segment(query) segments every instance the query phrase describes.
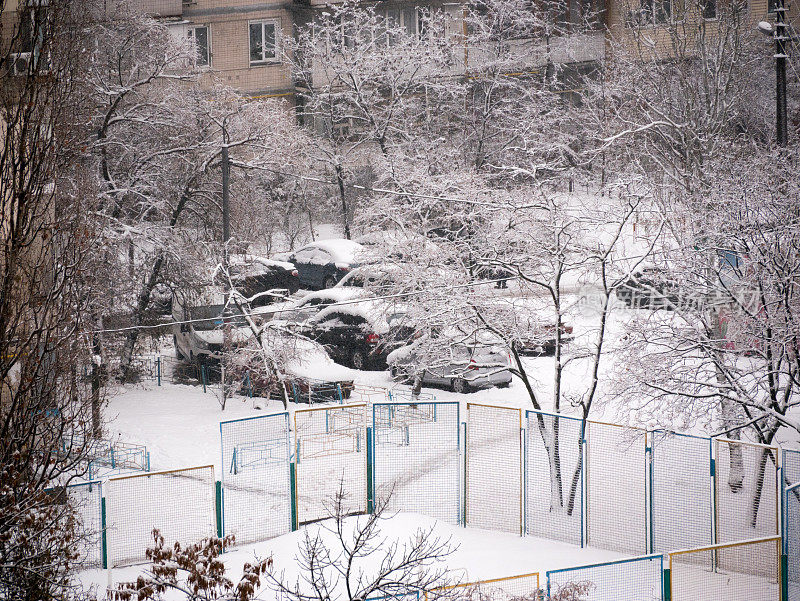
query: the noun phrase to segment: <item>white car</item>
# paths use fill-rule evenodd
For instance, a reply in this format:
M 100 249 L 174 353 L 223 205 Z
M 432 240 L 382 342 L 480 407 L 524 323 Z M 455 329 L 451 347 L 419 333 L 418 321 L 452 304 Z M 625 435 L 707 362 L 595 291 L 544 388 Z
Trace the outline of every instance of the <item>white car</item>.
M 233 327 L 227 329 L 228 343 L 234 345 L 243 344 L 252 337 L 252 332 L 235 308 L 230 308 L 224 316 L 224 294 L 219 288 L 207 287 L 198 292 L 192 291 L 176 291 L 172 301 L 173 337 L 177 358 L 204 364 L 221 360 L 226 333 L 222 326 L 227 324 Z
M 418 339 L 393 351 L 387 358 L 393 378 L 404 380 L 412 379 L 415 373 L 421 373 L 423 384 L 445 386 L 458 393 L 465 393 L 473 390 L 494 387 L 507 387 L 513 378 L 509 368 L 509 358 L 508 349 L 496 342 L 452 343 L 448 345 L 448 356 L 438 359 L 429 355 L 430 351 L 426 349 L 426 341 Z

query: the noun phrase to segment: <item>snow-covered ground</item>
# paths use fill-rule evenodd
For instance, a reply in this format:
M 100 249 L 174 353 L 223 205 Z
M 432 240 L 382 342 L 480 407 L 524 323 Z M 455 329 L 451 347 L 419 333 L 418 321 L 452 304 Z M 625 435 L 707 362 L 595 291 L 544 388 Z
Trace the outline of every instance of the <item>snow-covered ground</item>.
M 450 525 L 419 514 L 400 513 L 391 515 L 382 525 L 381 531 L 387 540 L 406 540 L 419 529 L 433 528 L 434 534 L 443 540 L 449 539 L 454 552 L 446 561 L 454 582 L 462 583 L 539 572 L 542 585 L 548 570 L 614 560 L 622 557 L 618 553 L 595 549 L 581 548 L 564 543 L 530 537 L 524 538 L 514 535 Z M 297 563 L 298 549 L 307 528 L 312 535 L 320 531 L 326 543 L 336 549 L 336 539 L 319 524 L 313 524 L 293 533 L 260 543 L 238 547 L 222 556 L 230 577 L 235 581 L 245 563 L 255 557 L 264 558 L 272 556 L 276 570 L 285 572 L 287 581 L 294 581 L 298 575 Z M 82 574 L 81 579 L 85 585 L 103 588 L 110 582 L 117 583 L 134 580 L 141 572 L 142 566 L 131 566 L 112 570 L 90 570 Z M 348 518 L 352 525 L 358 518 Z M 364 569 L 369 570 L 369 563 Z

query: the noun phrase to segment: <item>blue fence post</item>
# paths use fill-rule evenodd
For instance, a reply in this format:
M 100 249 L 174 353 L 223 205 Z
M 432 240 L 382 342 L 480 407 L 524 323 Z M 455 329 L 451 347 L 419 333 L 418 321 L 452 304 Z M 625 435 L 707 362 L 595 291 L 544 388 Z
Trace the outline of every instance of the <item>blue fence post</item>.
M 295 532 L 298 528 L 297 503 L 297 497 L 296 490 L 297 486 L 296 479 L 296 463 L 290 463 L 290 492 L 291 514 L 291 530 Z
M 156 360 L 157 376 L 157 380 L 158 386 L 161 386 L 161 359 L 160 355 L 159 355 Z
M 224 501 L 223 490 L 221 481 L 215 481 L 215 504 L 217 537 L 222 538 L 224 533 L 223 518 L 223 506 Z
M 101 497 L 101 546 L 102 566 L 103 570 L 108 568 L 107 550 L 107 535 L 106 512 L 106 502 L 105 497 Z
M 367 478 L 367 512 L 371 515 L 374 511 L 374 442 L 373 427 L 367 427 L 366 432 L 367 458 L 366 476 Z
M 649 515 L 648 524 L 646 530 L 645 553 L 654 553 L 654 541 L 655 537 L 654 524 L 654 510 L 655 502 L 653 493 L 654 445 L 655 432 L 650 431 L 646 433 L 646 443 L 645 448 L 647 477 L 648 483 L 646 490 L 645 508 Z
M 671 587 L 671 568 L 664 568 L 662 576 L 663 588 L 663 592 L 662 597 L 663 601 L 671 601 L 672 596 Z

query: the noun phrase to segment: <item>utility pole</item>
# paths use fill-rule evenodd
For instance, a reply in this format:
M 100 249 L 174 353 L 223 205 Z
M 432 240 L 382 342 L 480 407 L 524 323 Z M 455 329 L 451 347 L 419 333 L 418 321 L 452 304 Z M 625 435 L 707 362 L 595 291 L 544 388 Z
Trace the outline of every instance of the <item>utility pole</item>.
M 776 88 L 776 138 L 778 147 L 786 147 L 788 142 L 787 119 L 786 63 L 787 56 L 786 47 L 788 39 L 786 35 L 785 0 L 776 0 L 775 44 Z
M 230 163 L 228 145 L 229 140 L 227 130 L 223 123 L 223 140 L 221 160 L 222 176 L 222 209 L 223 267 L 225 302 L 226 309 L 223 314 L 223 342 L 222 357 L 220 363 L 221 371 L 222 403 L 222 410 L 226 409 L 227 391 L 225 377 L 225 361 L 230 342 L 230 323 L 226 322 L 224 313 L 228 313 L 227 306 L 229 300 L 228 295 L 230 291 L 229 282 L 229 259 L 228 244 L 230 240 L 230 212 L 229 207 Z

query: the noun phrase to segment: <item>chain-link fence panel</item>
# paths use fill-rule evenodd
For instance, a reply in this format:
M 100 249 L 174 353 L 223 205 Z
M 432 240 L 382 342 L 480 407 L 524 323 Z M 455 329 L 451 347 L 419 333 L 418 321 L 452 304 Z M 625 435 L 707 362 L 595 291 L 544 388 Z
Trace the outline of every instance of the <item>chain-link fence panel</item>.
M 712 516 L 711 439 L 691 436 L 662 431 L 649 432 L 651 452 L 651 519 L 652 533 L 651 552 L 659 552 L 711 545 L 713 541 Z
M 647 432 L 639 429 L 590 421 L 587 425 L 586 511 L 588 542 L 590 546 L 628 553 L 641 553 L 647 551 L 646 499 L 646 458 Z
M 466 524 L 475 527 L 522 534 L 522 504 L 521 441 L 522 415 L 520 409 L 467 403 L 468 412 L 466 451 Z
M 781 598 L 780 587 L 780 537 L 772 537 L 759 540 L 716 545 L 704 548 L 669 553 L 671 600 L 676 601 L 776 601 Z
M 296 498 L 298 522 L 302 524 L 331 516 L 335 498 L 341 491 L 343 508 L 349 513 L 362 513 L 367 511 L 366 444 L 367 405 L 362 404 L 324 408 L 296 410 L 294 418 L 296 471 Z
M 723 543 L 746 540 L 779 534 L 778 462 L 778 448 L 724 439 L 715 439 L 716 472 L 716 497 L 715 501 L 716 515 L 716 543 Z
M 81 568 L 94 568 L 102 566 L 102 484 L 98 481 L 71 485 L 66 488 L 67 498 L 77 520 L 77 527 L 79 539 L 79 559 L 78 563 Z
M 582 420 L 574 418 L 532 411 L 527 411 L 526 488 L 526 523 L 527 533 L 535 536 L 563 541 L 578 545 L 582 543 L 582 518 L 584 490 L 581 437 L 582 433 Z
M 393 511 L 401 510 L 422 513 L 453 524 L 459 523 L 460 506 L 459 493 L 459 403 L 398 403 L 373 405 L 373 427 L 374 445 L 373 468 L 376 498 L 388 500 L 388 508 Z
M 291 526 L 290 453 L 288 413 L 270 415 L 220 422 L 222 462 L 223 508 L 223 531 L 225 535 L 234 534 L 237 544 L 264 540 L 289 532 Z
M 784 450 L 783 455 L 784 493 L 784 546 L 788 561 L 788 571 L 787 575 L 788 587 L 788 601 L 800 601 L 800 451 L 792 450 Z
M 153 546 L 153 530 L 158 528 L 165 540 L 165 545 L 171 547 L 175 541 L 184 545 L 197 543 L 203 538 L 216 535 L 215 516 L 214 470 L 212 466 L 199 467 L 129 476 L 110 479 L 105 487 L 107 547 L 109 566 L 113 567 L 146 561 L 145 555 L 146 549 Z
M 547 571 L 547 600 L 560 601 L 661 601 L 663 593 L 663 555 L 652 555 L 590 565 Z
M 432 601 L 440 597 L 452 601 L 509 601 L 522 599 L 535 600 L 540 599 L 540 585 L 539 572 L 521 575 L 478 581 L 439 588 L 425 594 L 425 601 Z

